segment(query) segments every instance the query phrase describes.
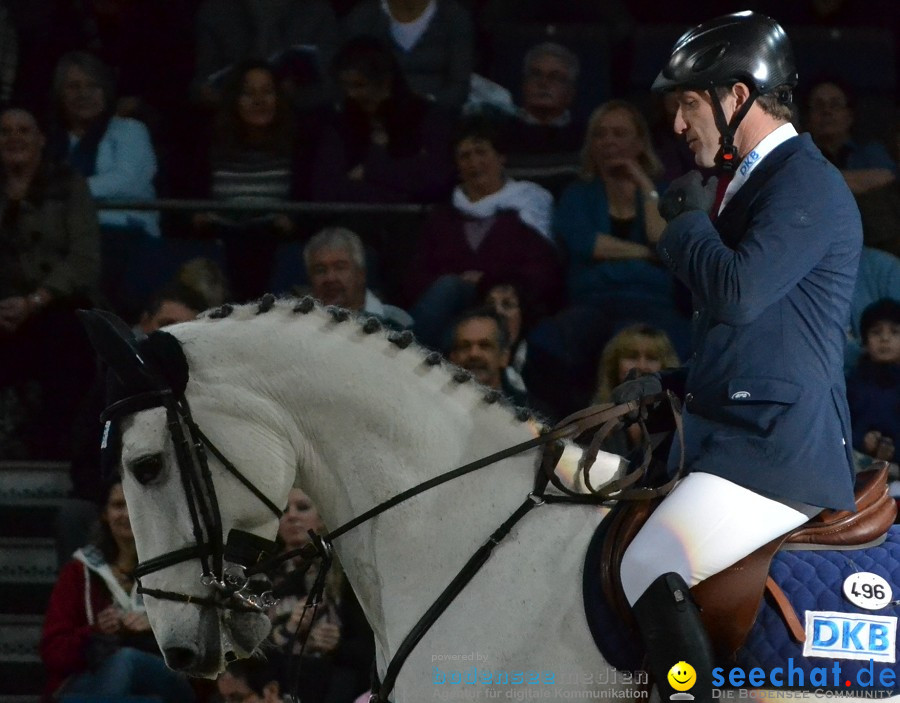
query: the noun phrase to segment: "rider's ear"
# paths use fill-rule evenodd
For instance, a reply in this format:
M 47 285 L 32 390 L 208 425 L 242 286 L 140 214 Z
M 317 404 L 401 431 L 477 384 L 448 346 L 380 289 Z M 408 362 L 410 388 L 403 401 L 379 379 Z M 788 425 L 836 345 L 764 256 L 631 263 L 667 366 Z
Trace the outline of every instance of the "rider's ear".
M 732 94 L 735 98 L 735 110 L 740 109 L 749 98 L 750 94 L 750 89 L 746 84 L 739 82 L 733 85 L 731 89 Z

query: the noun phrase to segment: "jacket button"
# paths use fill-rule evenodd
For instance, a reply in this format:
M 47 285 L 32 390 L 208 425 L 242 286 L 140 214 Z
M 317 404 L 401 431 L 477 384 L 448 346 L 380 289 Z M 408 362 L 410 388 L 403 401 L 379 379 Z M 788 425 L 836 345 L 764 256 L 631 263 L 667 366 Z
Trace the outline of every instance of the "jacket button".
M 700 311 L 699 310 L 695 310 L 694 312 L 693 310 L 693 319 L 696 320 L 698 319 L 700 315 Z
M 685 404 L 687 405 L 691 404 L 694 398 L 693 394 L 688 392 L 685 396 Z

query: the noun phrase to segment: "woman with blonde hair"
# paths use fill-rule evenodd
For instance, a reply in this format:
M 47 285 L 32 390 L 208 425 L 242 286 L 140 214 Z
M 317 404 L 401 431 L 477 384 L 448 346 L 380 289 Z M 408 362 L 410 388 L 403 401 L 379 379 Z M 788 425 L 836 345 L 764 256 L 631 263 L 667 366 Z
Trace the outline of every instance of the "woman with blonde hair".
M 585 180 L 590 180 L 601 175 L 602 165 L 592 152 L 592 146 L 591 139 L 599 128 L 602 121 L 612 112 L 621 111 L 630 119 L 634 130 L 634 135 L 640 146 L 640 150 L 636 157 L 636 161 L 646 175 L 654 179 L 661 175 L 664 167 L 653 147 L 649 128 L 645 119 L 636 106 L 624 99 L 614 99 L 606 102 L 594 110 L 590 117 L 586 131 L 588 136 L 581 149 L 581 177 Z
M 85 178 L 92 196 L 102 200 L 153 200 L 157 197 L 154 182 L 157 172 L 157 160 L 149 131 L 143 122 L 115 114 L 116 102 L 114 75 L 112 69 L 95 56 L 87 52 L 75 51 L 64 55 L 56 66 L 52 88 L 54 111 L 53 127 L 48 138 L 48 154 L 51 160 L 65 163 Z M 146 211 L 102 210 L 99 215 L 100 229 L 126 237 L 160 237 L 159 213 Z
M 647 324 L 635 324 L 622 329 L 605 346 L 601 355 L 598 372 L 598 387 L 594 402 L 601 403 L 610 402 L 613 388 L 625 381 L 626 375 L 634 368 L 641 374 L 658 372 L 663 369 L 680 367 L 680 361 L 671 341 L 664 331 Z
M 584 141 L 581 176 L 563 191 L 554 212 L 553 234 L 567 255 L 566 274 L 567 306 L 553 321 L 555 336 L 563 340 L 561 351 L 550 347 L 548 363 L 564 367 L 561 374 L 569 386 L 562 394 L 574 400 L 560 410 L 575 410 L 575 400 L 586 402 L 592 397 L 596 359 L 615 331 L 633 323 L 646 323 L 664 330 L 680 354 L 687 355 L 690 346 L 689 319 L 676 303 L 676 281 L 656 257 L 656 244 L 666 224 L 658 212 L 657 180 L 663 169 L 651 145 L 648 126 L 637 108 L 624 100 L 610 100 L 596 109 L 590 118 Z
M 335 562 L 326 576 L 322 600 L 316 608 L 307 608 L 307 599 L 318 576 L 318 567 L 300 568 L 301 558 L 296 558 L 283 563 L 273 578 L 273 592 L 280 601 L 268 612 L 272 623 L 267 659 L 277 672 L 281 690 L 295 691 L 300 699 L 333 703 L 350 703 L 368 687 L 371 663 L 374 658 L 374 642 L 372 632 L 339 563 Z M 286 552 L 305 546 L 310 542 L 309 530 L 324 533 L 325 527 L 315 505 L 305 492 L 295 487 L 290 492 L 287 507 L 280 521 L 278 537 Z
M 633 371 L 639 375 L 656 373 L 664 369 L 680 367 L 680 360 L 667 334 L 662 330 L 647 324 L 640 323 L 626 327 L 613 336 L 603 349 L 598 370 L 598 388 L 594 399 L 594 403 L 607 403 L 612 401 L 612 389 L 624 382 L 628 374 Z M 639 425 L 633 424 L 611 435 L 603 446 L 605 450 L 625 456 L 640 444 L 640 431 Z
M 612 308 L 624 323 L 646 319 L 645 309 L 672 309 L 672 276 L 656 261 L 655 246 L 666 224 L 657 209 L 659 196 L 655 180 L 662 171 L 662 166 L 652 147 L 646 122 L 635 106 L 623 100 L 612 100 L 597 108 L 590 118 L 582 151 L 581 178 L 567 187 L 561 196 L 554 215 L 554 233 L 568 253 L 567 287 L 570 303 Z

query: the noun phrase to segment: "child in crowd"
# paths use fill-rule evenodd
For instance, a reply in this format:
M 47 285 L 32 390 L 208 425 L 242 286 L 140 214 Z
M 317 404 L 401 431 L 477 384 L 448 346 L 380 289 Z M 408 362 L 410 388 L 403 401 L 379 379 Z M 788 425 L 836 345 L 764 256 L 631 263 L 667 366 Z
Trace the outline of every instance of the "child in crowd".
M 900 437 L 900 302 L 886 297 L 868 306 L 862 314 L 860 325 L 863 353 L 856 368 L 847 379 L 847 393 L 852 425 L 853 447 L 862 453 L 880 460 L 894 460 L 894 441 Z

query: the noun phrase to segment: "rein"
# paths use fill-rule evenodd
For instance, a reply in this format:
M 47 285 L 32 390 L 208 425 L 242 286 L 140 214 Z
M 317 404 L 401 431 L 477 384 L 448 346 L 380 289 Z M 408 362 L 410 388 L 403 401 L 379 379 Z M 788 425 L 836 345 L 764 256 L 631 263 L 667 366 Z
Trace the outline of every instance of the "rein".
M 682 447 L 681 461 L 676 476 L 662 486 L 655 488 L 628 488 L 644 475 L 650 460 L 651 450 L 650 440 L 643 418 L 639 419 L 644 443 L 644 460 L 640 466 L 621 479 L 614 479 L 595 490 L 591 489 L 588 479 L 589 468 L 596 458 L 600 445 L 613 429 L 621 425 L 621 417 L 634 412 L 643 413 L 643 407 L 657 401 L 654 396 L 616 406 L 596 405 L 567 417 L 548 432 L 525 445 L 545 447 L 541 468 L 536 474 L 534 487 L 525 500 L 482 544 L 404 638 L 388 665 L 384 679 L 379 682 L 376 670 L 368 703 L 387 703 L 403 664 L 430 628 L 474 577 L 513 527 L 534 508 L 546 504 L 603 504 L 610 500 L 648 500 L 669 492 L 682 474 L 684 453 L 680 409 L 675 395 L 670 392 L 666 394 L 672 410 Z M 549 443 L 565 437 L 575 437 L 601 424 L 580 464 L 585 473 L 585 483 L 592 494 L 575 493 L 563 485 L 553 470 L 561 455 L 561 446 L 555 452 Z M 441 482 L 483 466 L 497 454 L 483 459 L 437 477 Z M 566 495 L 544 494 L 550 482 Z M 512 451 L 523 445 L 517 445 L 499 453 L 503 458 L 519 452 Z
M 247 570 L 248 575 L 267 571 L 287 560 L 298 556 L 306 561 L 323 555 L 323 563 L 319 576 L 330 567 L 331 541 L 361 524 L 399 504 L 432 488 L 535 447 L 544 446 L 544 453 L 533 489 L 521 505 L 500 525 L 476 551 L 404 638 L 388 665 L 384 679 L 379 682 L 376 672 L 368 703 L 387 703 L 403 665 L 414 649 L 431 627 L 474 577 L 514 526 L 534 508 L 546 504 L 583 504 L 601 505 L 613 500 L 648 500 L 665 495 L 672 489 L 683 473 L 684 457 L 682 420 L 677 398 L 670 392 L 665 395 L 669 403 L 681 442 L 681 454 L 679 468 L 674 477 L 659 487 L 631 488 L 645 473 L 650 461 L 653 447 L 643 419 L 639 419 L 644 447 L 644 457 L 641 465 L 621 479 L 614 479 L 594 490 L 589 484 L 589 473 L 603 442 L 612 431 L 622 425 L 621 417 L 644 412 L 644 408 L 656 402 L 660 397 L 652 396 L 619 405 L 596 405 L 568 416 L 551 429 L 533 439 L 507 448 L 432 478 L 394 496 L 322 536 L 311 532 L 312 542 L 304 547 L 286 552 Z M 561 483 L 554 470 L 561 456 L 562 446 L 553 444 L 564 438 L 576 437 L 600 426 L 580 462 L 590 494 L 576 493 Z M 322 593 L 315 591 L 310 593 L 311 606 L 317 606 Z M 548 483 L 565 495 L 545 494 Z
M 280 519 L 283 512 L 231 463 L 200 429 L 194 421 L 186 398 L 166 389 L 133 395 L 108 407 L 100 417 L 105 424 L 104 449 L 112 422 L 128 414 L 156 407 L 165 407 L 168 429 L 174 445 L 179 474 L 191 517 L 195 544 L 139 563 L 134 571 L 139 593 L 156 598 L 244 612 L 263 612 L 277 602 L 270 590 L 264 590 L 269 578 L 259 579 L 281 563 L 299 556 L 304 560 L 322 557 L 322 566 L 308 604 L 314 608 L 321 600 L 325 574 L 331 565 L 332 541 L 369 520 L 406 501 L 437 486 L 533 448 L 543 447 L 543 454 L 532 490 L 522 504 L 488 537 L 409 632 L 390 661 L 383 681 L 372 688 L 369 703 L 387 703 L 402 666 L 417 644 L 491 556 L 494 549 L 531 510 L 546 503 L 602 505 L 614 500 L 648 500 L 667 494 L 683 473 L 684 442 L 677 474 L 660 487 L 633 487 L 645 475 L 654 447 L 643 420 L 647 409 L 663 396 L 650 396 L 618 405 L 595 405 L 570 415 L 537 436 L 424 481 L 384 501 L 324 535 L 311 534 L 312 541 L 303 547 L 276 555 L 277 543 L 234 528 L 223 542 L 221 516 L 206 452 L 207 448 L 237 480 Z M 590 485 L 590 470 L 607 435 L 623 424 L 621 417 L 637 415 L 645 454 L 641 465 L 623 477 L 594 488 Z M 202 563 L 201 585 L 213 588 L 211 596 L 199 596 L 142 587 L 140 577 L 196 558 Z M 563 484 L 554 472 L 564 449 L 560 440 L 577 437 L 589 431 L 596 432 L 578 464 L 589 494 L 575 492 Z M 673 393 L 666 394 L 679 435 L 683 434 L 679 404 Z M 545 494 L 549 484 L 561 494 Z
M 552 428 L 532 439 L 512 446 L 481 458 L 418 484 L 386 500 L 320 537 L 324 542 L 329 543 L 363 523 L 410 499 L 435 487 L 508 458 L 538 447 L 545 447 L 540 470 L 549 482 L 565 496 L 541 495 L 546 503 L 603 504 L 611 500 L 649 500 L 667 494 L 680 476 L 683 458 L 677 476 L 661 486 L 636 489 L 629 488 L 643 476 L 651 458 L 650 439 L 643 422 L 640 421 L 644 443 L 644 458 L 641 465 L 621 479 L 612 480 L 594 490 L 589 484 L 589 471 L 599 451 L 600 446 L 610 433 L 621 424 L 621 417 L 638 411 L 658 401 L 660 397 L 656 395 L 618 405 L 606 404 L 595 405 L 567 416 Z M 585 494 L 572 491 L 561 482 L 554 471 L 562 451 L 553 451 L 549 445 L 562 439 L 576 437 L 601 425 L 579 466 L 585 471 L 585 483 L 591 493 Z M 280 554 L 247 570 L 248 575 L 265 572 L 294 557 L 315 558 L 321 550 L 312 543 L 303 547 Z M 681 434 L 681 417 L 675 396 L 669 392 L 666 396 L 670 403 L 675 419 L 677 431 Z M 237 470 L 217 451 L 216 456 L 233 472 Z

